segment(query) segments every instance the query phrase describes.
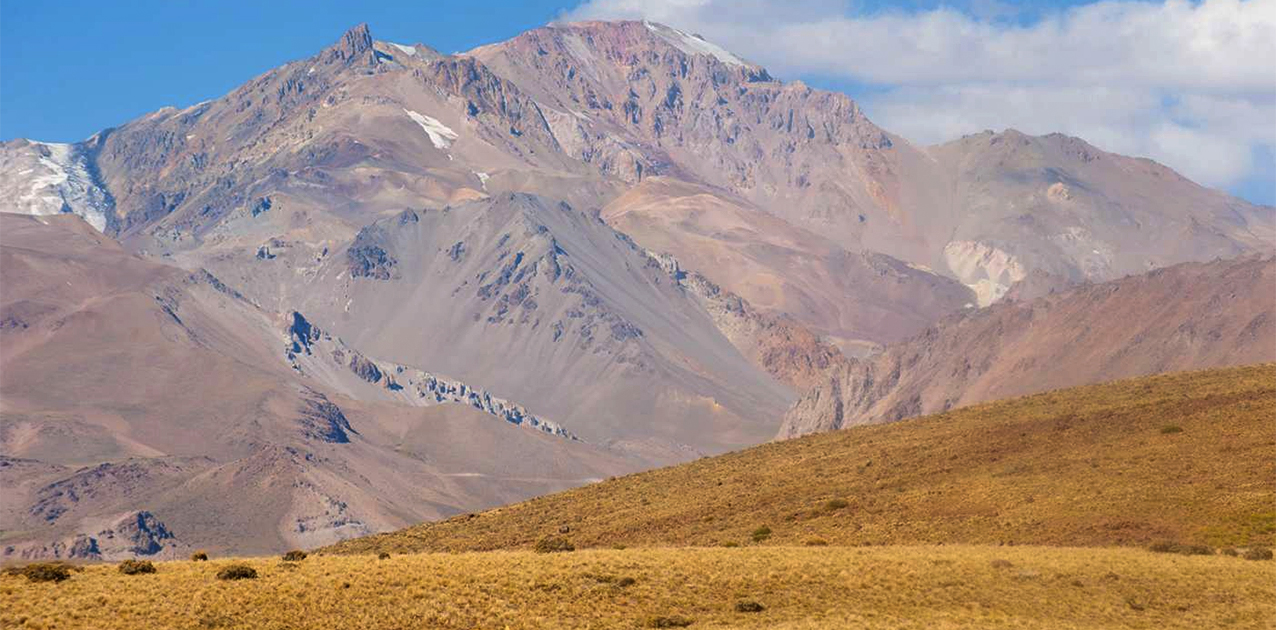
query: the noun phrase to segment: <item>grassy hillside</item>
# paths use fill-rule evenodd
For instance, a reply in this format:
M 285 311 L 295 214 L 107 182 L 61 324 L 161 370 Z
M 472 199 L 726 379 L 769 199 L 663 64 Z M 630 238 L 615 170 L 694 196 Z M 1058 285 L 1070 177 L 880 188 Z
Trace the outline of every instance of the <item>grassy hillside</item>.
M 857 428 L 765 445 L 680 466 L 627 476 L 499 509 L 338 544 L 325 551 L 337 553 L 527 549 L 546 536 L 562 536 L 578 547 L 638 546 L 1016 544 L 1096 546 L 1137 545 L 1164 540 L 1220 546 L 1271 545 L 1276 536 L 1276 510 L 1272 479 L 1276 479 L 1276 365 L 1267 365 L 1164 375 L 1071 389 L 976 406 L 894 424 Z
M 1263 628 L 1276 612 L 1273 564 L 1226 557 L 1176 556 L 1131 549 L 1078 549 L 945 546 L 941 547 L 674 549 L 595 550 L 553 554 L 506 552 L 396 556 L 380 561 L 374 556 L 321 556 L 290 564 L 271 557 L 247 560 L 260 577 L 230 582 L 214 578 L 230 561 L 158 563 L 156 574 L 123 576 L 114 566 L 93 565 L 60 583 L 37 583 L 18 576 L 0 576 L 0 627 L 91 629 L 179 628 L 398 629 L 402 628 L 523 629 L 689 627 L 693 628 L 979 628 Z

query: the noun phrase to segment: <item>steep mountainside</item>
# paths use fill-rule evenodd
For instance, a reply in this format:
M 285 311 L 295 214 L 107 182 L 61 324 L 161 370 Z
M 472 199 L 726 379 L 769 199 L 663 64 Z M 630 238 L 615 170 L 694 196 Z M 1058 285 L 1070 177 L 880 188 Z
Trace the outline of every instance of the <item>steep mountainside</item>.
M 1106 380 L 1177 370 L 1246 364 L 1276 360 L 1276 258 L 1256 256 L 1229 261 L 1188 263 L 1112 282 L 1075 288 L 1026 302 L 1003 303 L 952 318 L 870 359 L 847 361 L 832 369 L 822 384 L 807 392 L 786 416 L 779 438 L 863 424 L 886 422 L 974 403 Z
M 991 303 L 1027 272 L 1040 269 L 1076 280 L 1101 281 L 1181 262 L 1276 248 L 1276 208 L 1257 206 L 1202 187 L 1153 162 L 1105 153 L 1076 138 L 1056 135 L 1034 138 L 1012 131 L 968 137 L 940 147 L 920 148 L 875 126 L 849 97 L 776 80 L 762 68 L 716 50 L 698 37 L 647 22 L 589 23 L 551 25 L 468 53 L 529 93 L 550 113 L 545 117 L 564 151 L 630 182 L 657 174 L 722 188 L 795 225 L 816 232 L 846 250 L 872 249 L 957 278 L 977 291 L 983 304 Z
M 448 381 L 466 396 L 442 398 L 423 409 L 331 388 L 323 377 L 294 369 L 288 356 L 293 330 L 206 272 L 189 272 L 136 258 L 75 217 L 27 217 L 0 213 L 0 349 L 0 491 L 5 497 L 0 515 L 0 556 L 100 558 L 179 555 L 192 546 L 255 552 L 314 545 L 515 500 L 664 461 L 629 456 L 575 440 L 528 413 L 506 413 L 524 407 L 498 399 L 476 386 Z M 350 361 L 333 368 L 353 372 L 362 364 Z
M 604 220 L 648 249 L 673 255 L 681 263 L 736 293 L 760 311 L 787 316 L 840 346 L 849 354 L 861 354 L 876 345 L 901 340 L 919 332 L 940 317 L 972 305 L 977 297 L 960 283 L 872 251 L 849 252 L 818 235 L 792 225 L 724 191 L 662 177 L 648 178 L 608 204 L 601 213 Z
M 404 365 L 421 366 L 488 387 L 559 422 L 589 441 L 616 441 L 642 448 L 719 451 L 765 440 L 795 396 L 742 355 L 697 302 L 648 255 L 594 217 L 565 204 L 522 194 L 507 194 L 436 210 L 407 210 L 375 222 L 314 260 L 304 248 L 280 244 L 266 257 L 210 262 L 214 273 L 276 311 L 297 310 L 320 327 L 370 355 Z
M 468 551 L 529 548 L 546 536 L 564 537 L 579 548 L 743 545 L 872 545 L 979 544 L 1115 546 L 1167 541 L 1225 546 L 1271 546 L 1276 535 L 1272 478 L 1276 471 L 1276 445 L 1271 436 L 1271 419 L 1276 412 L 1276 366 L 1270 364 L 1145 377 L 984 404 L 923 418 L 814 435 L 616 479 L 498 509 L 342 543 L 327 549 L 329 553 Z

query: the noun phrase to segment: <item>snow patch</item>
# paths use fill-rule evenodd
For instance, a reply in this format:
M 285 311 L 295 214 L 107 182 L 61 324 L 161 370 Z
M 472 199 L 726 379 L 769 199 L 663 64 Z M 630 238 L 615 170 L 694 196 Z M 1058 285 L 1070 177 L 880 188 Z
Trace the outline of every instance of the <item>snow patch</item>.
M 416 48 L 412 46 L 408 46 L 396 43 L 391 42 L 389 45 L 410 56 L 416 56 Z
M 644 25 L 653 33 L 670 44 L 688 54 L 695 55 L 699 54 L 712 56 L 725 63 L 732 65 L 748 65 L 743 60 L 726 50 L 699 37 L 661 24 L 644 21 Z
M 30 166 L 24 169 L 0 169 L 0 210 L 38 216 L 71 213 L 78 215 L 99 231 L 105 231 L 114 220 L 114 208 L 109 195 L 91 173 L 87 155 L 76 145 L 61 143 L 42 143 L 33 141 L 24 147 L 7 150 L 1 161 L 8 164 Z
M 450 147 L 452 142 L 458 138 L 457 133 L 436 119 L 405 108 L 403 110 L 412 120 L 418 124 L 429 137 L 435 148 L 444 149 Z

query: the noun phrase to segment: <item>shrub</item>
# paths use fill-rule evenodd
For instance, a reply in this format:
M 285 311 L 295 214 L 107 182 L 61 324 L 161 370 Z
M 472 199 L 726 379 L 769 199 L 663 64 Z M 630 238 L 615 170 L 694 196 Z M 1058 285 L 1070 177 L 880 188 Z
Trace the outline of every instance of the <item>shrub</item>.
M 1236 549 L 1232 548 L 1224 548 L 1219 552 L 1223 555 L 1231 557 L 1235 557 L 1240 556 Z
M 1244 553 L 1242 557 L 1247 560 L 1273 560 L 1273 552 L 1271 549 L 1259 548 L 1250 548 Z
M 1164 425 L 1160 430 L 1160 434 L 1176 434 L 1182 432 L 1182 428 L 1177 425 Z
M 688 618 L 677 616 L 659 616 L 651 619 L 647 625 L 653 628 L 679 628 L 691 626 L 693 621 Z
M 734 548 L 739 547 L 739 543 L 734 541 L 725 541 L 720 545 L 725 548 Z
M 218 572 L 216 578 L 222 580 L 230 580 L 253 579 L 258 578 L 256 570 L 249 566 L 241 564 L 233 564 L 225 567 Z
M 382 552 L 378 554 L 378 559 L 381 560 L 385 560 L 390 558 L 391 557 L 389 553 L 387 552 Z
M 535 544 L 534 551 L 538 553 L 546 553 L 569 552 L 574 551 L 575 547 L 571 542 L 564 538 L 552 536 L 546 536 L 540 540 Z
M 821 538 L 816 537 L 805 540 L 805 546 L 828 546 L 829 543 L 825 540 Z
M 1157 553 L 1172 553 L 1184 555 L 1213 555 L 1213 549 L 1204 545 L 1191 545 L 1167 541 L 1162 541 L 1154 543 L 1148 547 L 1148 550 Z
M 770 538 L 772 531 L 769 527 L 764 525 L 756 529 L 752 532 L 752 539 L 756 542 L 760 542 Z
M 631 577 L 621 577 L 616 583 L 617 586 L 622 588 L 634 585 L 636 583 L 636 579 Z
M 195 562 L 208 561 L 209 557 L 207 552 L 201 550 L 195 552 L 190 556 L 190 560 Z
M 150 561 L 128 560 L 124 560 L 118 566 L 119 572 L 126 575 L 151 574 L 156 573 L 156 568 Z
M 298 562 L 306 559 L 307 553 L 301 550 L 291 550 L 282 555 L 282 560 L 290 562 Z
M 70 578 L 70 567 L 64 563 L 34 563 L 24 567 L 19 571 L 29 580 L 33 582 L 60 582 Z
M 755 601 L 738 601 L 734 607 L 735 611 L 741 613 L 756 613 L 761 612 L 766 609 L 763 605 Z
M 848 507 L 849 503 L 844 499 L 838 498 L 827 501 L 825 505 L 826 510 L 831 511 L 836 511 Z

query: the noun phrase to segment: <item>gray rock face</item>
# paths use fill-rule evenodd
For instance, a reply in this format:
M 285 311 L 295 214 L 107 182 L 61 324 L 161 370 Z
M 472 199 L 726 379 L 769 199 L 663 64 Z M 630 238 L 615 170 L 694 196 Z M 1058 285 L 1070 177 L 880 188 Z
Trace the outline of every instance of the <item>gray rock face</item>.
M 468 405 L 507 422 L 573 440 L 579 439 L 560 425 L 532 413 L 525 408 L 462 382 L 433 374 L 416 368 L 370 359 L 314 326 L 299 312 L 289 314 L 285 354 L 292 367 L 300 373 L 328 380 L 328 384 L 339 389 L 348 389 L 348 383 L 340 374 L 343 367 L 360 380 L 384 390 L 389 399 L 417 406 L 451 403 Z M 309 411 L 303 416 L 313 423 L 332 428 L 321 434 L 335 437 L 324 441 L 347 442 L 345 432 L 351 430 L 341 411 L 325 399 L 312 403 L 308 400 Z M 338 369 L 335 377 L 331 368 Z

